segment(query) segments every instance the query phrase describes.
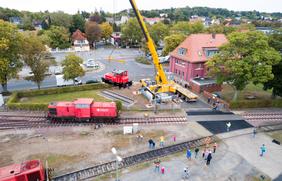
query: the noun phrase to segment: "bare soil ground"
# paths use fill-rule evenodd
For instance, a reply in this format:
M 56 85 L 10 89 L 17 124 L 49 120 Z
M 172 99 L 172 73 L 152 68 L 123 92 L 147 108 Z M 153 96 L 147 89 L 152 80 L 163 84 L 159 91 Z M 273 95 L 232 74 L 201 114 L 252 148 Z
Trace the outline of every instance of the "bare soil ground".
M 0 167 L 14 163 L 18 163 L 25 160 L 32 159 L 37 159 L 46 160 L 48 157 L 49 166 L 55 169 L 55 174 L 58 175 L 63 173 L 80 169 L 107 161 L 113 160 L 114 156 L 111 152 L 111 147 L 116 147 L 120 155 L 124 157 L 148 150 L 147 140 L 151 137 L 159 147 L 159 140 L 160 136 L 165 136 L 165 144 L 173 144 L 172 138 L 175 134 L 177 137 L 177 142 L 193 139 L 202 136 L 210 135 L 206 130 L 200 127 L 195 123 L 186 123 L 188 124 L 164 125 L 150 125 L 139 126 L 140 130 L 139 133 L 130 135 L 123 135 L 123 127 L 112 126 L 108 126 L 97 129 L 90 127 L 70 128 L 47 128 L 35 130 L 21 130 L 0 132 Z M 145 137 L 140 141 L 137 140 L 137 135 L 141 134 Z

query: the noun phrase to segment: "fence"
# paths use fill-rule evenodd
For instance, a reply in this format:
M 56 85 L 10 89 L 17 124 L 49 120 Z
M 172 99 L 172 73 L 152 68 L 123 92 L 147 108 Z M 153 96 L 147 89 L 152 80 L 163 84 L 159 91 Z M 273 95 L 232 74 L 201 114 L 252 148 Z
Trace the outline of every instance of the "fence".
M 230 106 L 229 103 L 215 96 L 211 93 L 206 91 L 203 91 L 203 96 L 207 99 L 209 104 L 219 103 L 223 106 L 219 108 L 221 108 L 229 111 L 230 110 Z

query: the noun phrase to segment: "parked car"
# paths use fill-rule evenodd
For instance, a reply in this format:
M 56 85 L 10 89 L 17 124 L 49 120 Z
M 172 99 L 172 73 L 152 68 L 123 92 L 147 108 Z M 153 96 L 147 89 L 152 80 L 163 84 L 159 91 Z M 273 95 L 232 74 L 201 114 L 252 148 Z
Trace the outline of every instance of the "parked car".
M 89 68 L 99 68 L 99 64 L 92 59 L 88 59 L 86 63 L 86 67 Z
M 56 83 L 57 87 L 59 87 L 71 85 L 81 85 L 82 83 L 82 81 L 76 78 L 75 78 L 74 82 L 73 80 L 65 80 L 63 77 L 63 75 L 56 75 Z
M 169 55 L 164 57 L 159 57 L 159 59 L 160 63 L 164 63 L 169 62 L 170 55 L 169 57 Z
M 97 79 L 91 79 L 93 80 L 88 80 L 87 79 L 86 84 L 92 84 L 101 82 Z

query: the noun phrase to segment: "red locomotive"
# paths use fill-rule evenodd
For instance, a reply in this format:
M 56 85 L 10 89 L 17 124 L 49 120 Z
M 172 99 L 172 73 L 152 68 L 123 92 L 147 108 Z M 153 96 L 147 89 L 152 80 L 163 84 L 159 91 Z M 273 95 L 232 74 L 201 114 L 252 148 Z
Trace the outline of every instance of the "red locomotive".
M 117 108 L 116 103 L 112 102 L 94 102 L 94 100 L 90 98 L 79 98 L 72 102 L 60 102 L 50 103 L 48 107 L 48 119 L 51 120 L 65 120 L 86 121 L 90 121 L 104 119 L 104 118 L 113 120 L 118 117 L 118 112 Z
M 0 181 L 44 181 L 45 179 L 45 170 L 44 170 L 42 162 L 38 160 L 30 160 L 32 161 L 27 161 L 20 164 L 15 164 L 0 168 Z
M 128 71 L 120 70 L 114 70 L 110 73 L 106 73 L 102 79 L 103 82 L 115 85 L 115 86 L 124 87 L 124 88 L 128 86 L 131 86 L 132 85 L 132 81 L 129 81 L 128 75 Z

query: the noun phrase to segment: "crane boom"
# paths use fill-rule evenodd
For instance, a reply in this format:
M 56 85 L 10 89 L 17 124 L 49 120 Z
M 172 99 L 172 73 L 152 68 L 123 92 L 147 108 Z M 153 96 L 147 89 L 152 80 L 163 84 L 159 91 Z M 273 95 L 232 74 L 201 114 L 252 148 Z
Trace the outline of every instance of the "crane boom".
M 158 55 L 152 39 L 149 33 L 142 16 L 139 11 L 136 5 L 135 0 L 129 0 L 136 16 L 139 24 L 146 40 L 147 45 L 150 52 L 152 56 L 153 62 L 155 66 L 156 72 L 156 77 L 155 77 L 157 84 L 168 84 L 167 78 L 164 71 L 162 66 L 160 63 Z

